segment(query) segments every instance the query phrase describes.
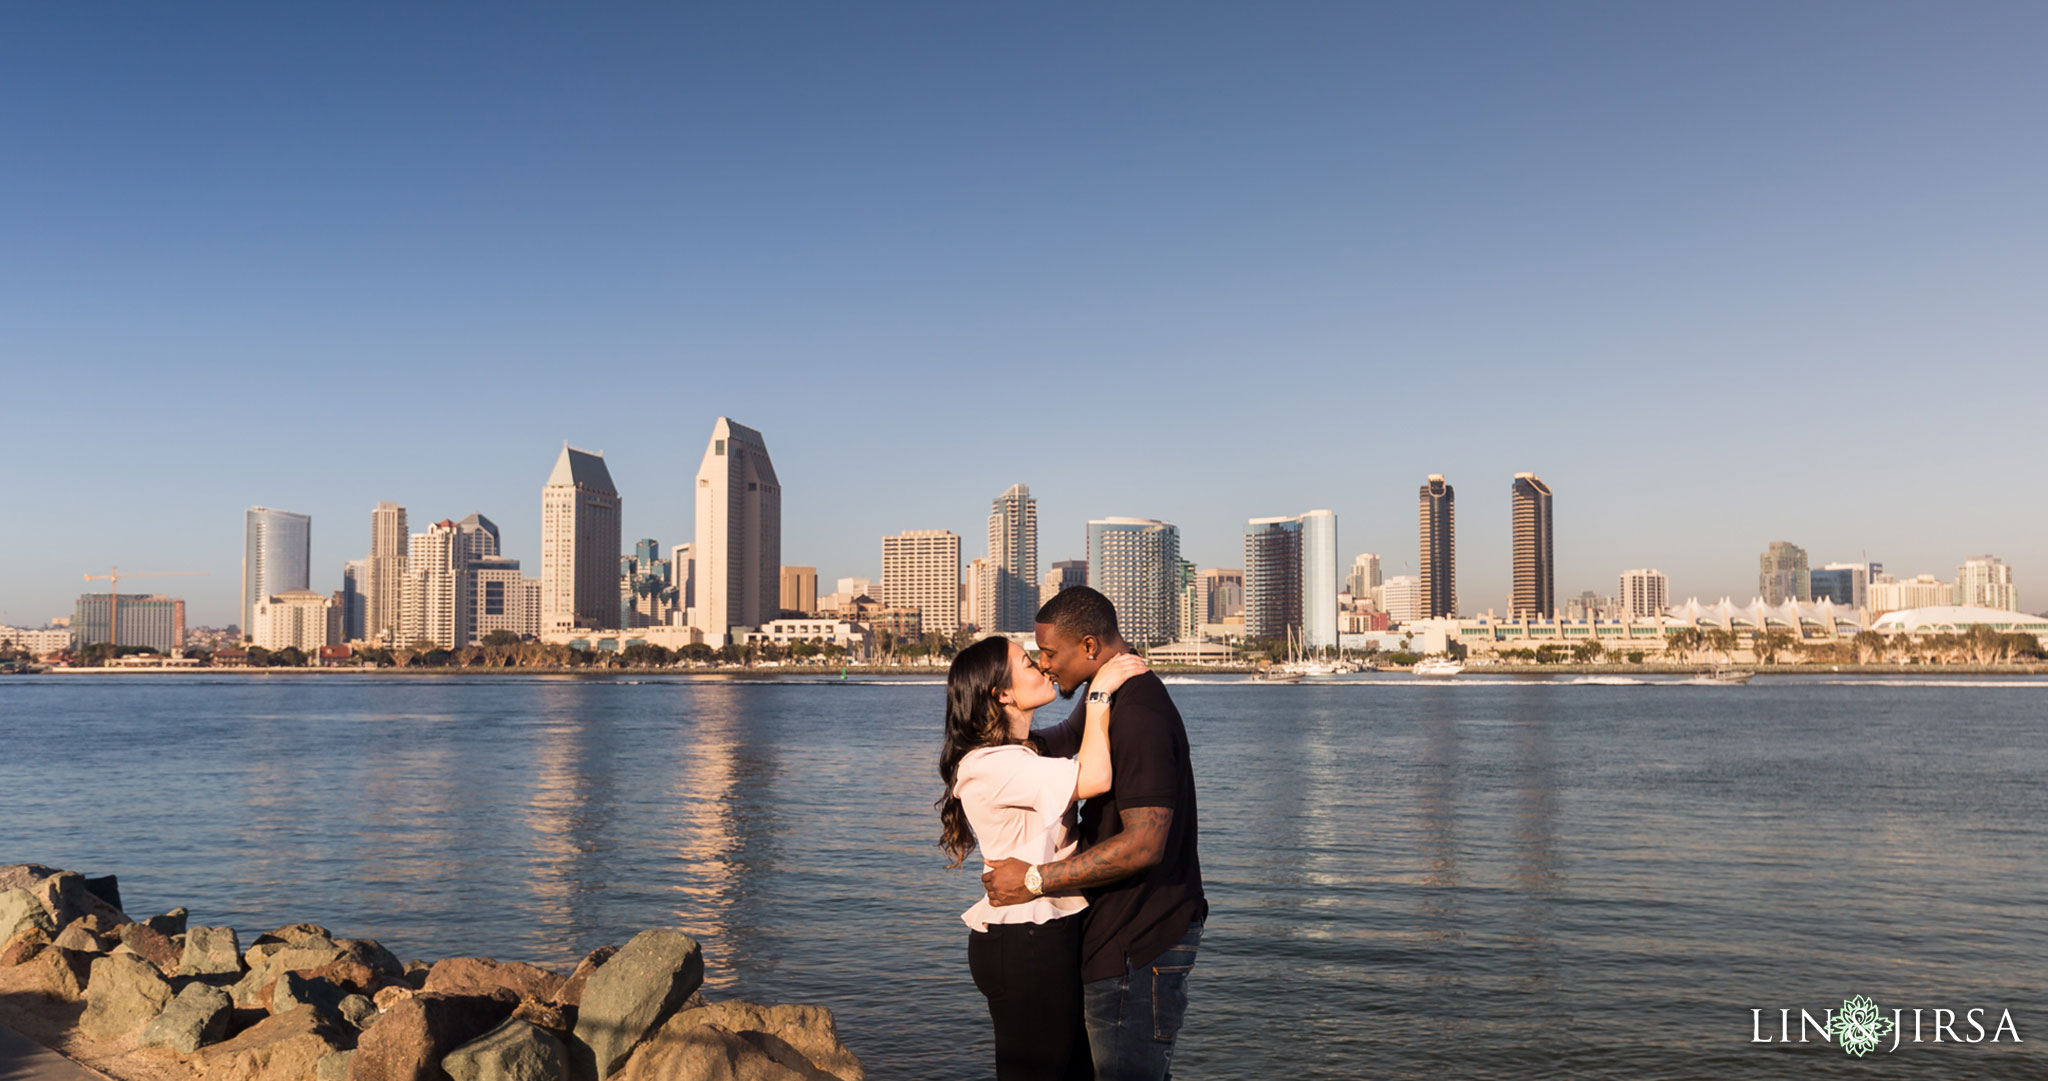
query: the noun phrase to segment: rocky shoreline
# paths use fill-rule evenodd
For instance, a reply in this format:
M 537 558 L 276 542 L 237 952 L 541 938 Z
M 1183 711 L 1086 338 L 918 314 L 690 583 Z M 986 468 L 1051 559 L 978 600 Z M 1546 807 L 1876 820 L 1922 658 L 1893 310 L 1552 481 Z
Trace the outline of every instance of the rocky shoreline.
M 191 924 L 184 909 L 138 921 L 121 911 L 117 882 L 31 864 L 0 866 L 0 1022 L 116 1081 L 862 1081 L 865 1069 L 840 1041 L 829 1009 L 707 1000 L 699 993 L 705 967 L 699 944 L 680 928 L 650 928 L 621 945 L 594 949 L 567 975 L 520 962 L 477 957 L 402 962 L 375 941 L 340 937 L 315 924 L 295 924 L 257 935 L 244 950 L 235 928 Z

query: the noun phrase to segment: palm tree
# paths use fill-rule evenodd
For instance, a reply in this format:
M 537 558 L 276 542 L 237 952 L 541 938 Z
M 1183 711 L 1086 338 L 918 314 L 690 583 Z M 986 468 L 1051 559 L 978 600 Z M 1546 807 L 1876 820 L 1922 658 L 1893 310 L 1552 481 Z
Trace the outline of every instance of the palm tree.
M 1755 649 L 1760 661 L 1766 664 L 1775 663 L 1775 658 L 1781 653 L 1790 652 L 1798 648 L 1797 640 L 1788 632 L 1781 630 L 1772 630 L 1758 636 L 1755 641 Z
M 1740 638 L 1734 631 L 1724 628 L 1714 628 L 1704 632 L 1703 641 L 1706 648 L 1719 654 L 1722 662 L 1726 663 L 1732 659 L 1732 654 L 1740 645 Z
M 1701 647 L 1702 635 L 1698 628 L 1686 627 L 1667 633 L 1667 652 L 1677 653 L 1681 662 L 1687 659 Z

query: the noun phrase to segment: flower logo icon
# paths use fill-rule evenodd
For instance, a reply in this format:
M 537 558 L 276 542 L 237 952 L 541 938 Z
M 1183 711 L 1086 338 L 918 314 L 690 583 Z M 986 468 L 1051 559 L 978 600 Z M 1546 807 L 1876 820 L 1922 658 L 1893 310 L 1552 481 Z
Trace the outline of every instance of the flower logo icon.
M 1865 996 L 1858 995 L 1844 1001 L 1832 1021 L 1830 1031 L 1844 1052 L 1859 1058 L 1879 1045 L 1882 1037 L 1890 1033 L 1895 1025 L 1892 1019 L 1883 1016 L 1876 1004 Z

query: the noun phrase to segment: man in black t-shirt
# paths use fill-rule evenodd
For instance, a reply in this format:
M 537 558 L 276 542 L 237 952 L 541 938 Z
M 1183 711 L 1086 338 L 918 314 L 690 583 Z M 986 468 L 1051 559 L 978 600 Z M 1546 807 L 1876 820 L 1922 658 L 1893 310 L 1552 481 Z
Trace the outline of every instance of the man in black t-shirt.
M 990 900 L 997 905 L 1021 903 L 1043 893 L 1084 893 L 1091 903 L 1084 916 L 1081 969 L 1090 1046 L 1098 1081 L 1152 1081 L 1169 1078 L 1172 1050 L 1186 1010 L 1186 987 L 1207 914 L 1198 860 L 1196 799 L 1188 740 L 1182 719 L 1159 678 L 1149 672 L 1127 680 L 1115 694 L 1110 723 L 1112 790 L 1083 803 L 1079 818 L 1080 851 L 1071 858 L 1035 867 L 1016 860 L 997 861 L 983 877 Z M 1113 656 L 1133 652 L 1120 636 L 1113 605 L 1099 591 L 1072 586 L 1048 601 L 1036 615 L 1040 661 L 1068 698 Z M 1072 756 L 1080 747 L 1086 704 L 1082 703 L 1062 725 L 1033 732 L 1031 739 L 1047 755 Z

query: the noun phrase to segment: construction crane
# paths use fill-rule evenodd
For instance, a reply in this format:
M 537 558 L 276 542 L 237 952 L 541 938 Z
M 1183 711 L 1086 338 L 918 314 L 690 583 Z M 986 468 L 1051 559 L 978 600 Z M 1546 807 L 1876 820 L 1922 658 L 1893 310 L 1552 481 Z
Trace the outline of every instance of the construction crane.
M 85 581 L 106 580 L 110 581 L 109 596 L 109 637 L 111 645 L 118 648 L 118 582 L 123 578 L 147 578 L 201 576 L 209 572 L 182 572 L 132 573 L 124 575 L 115 567 L 110 567 L 109 574 L 83 574 Z

